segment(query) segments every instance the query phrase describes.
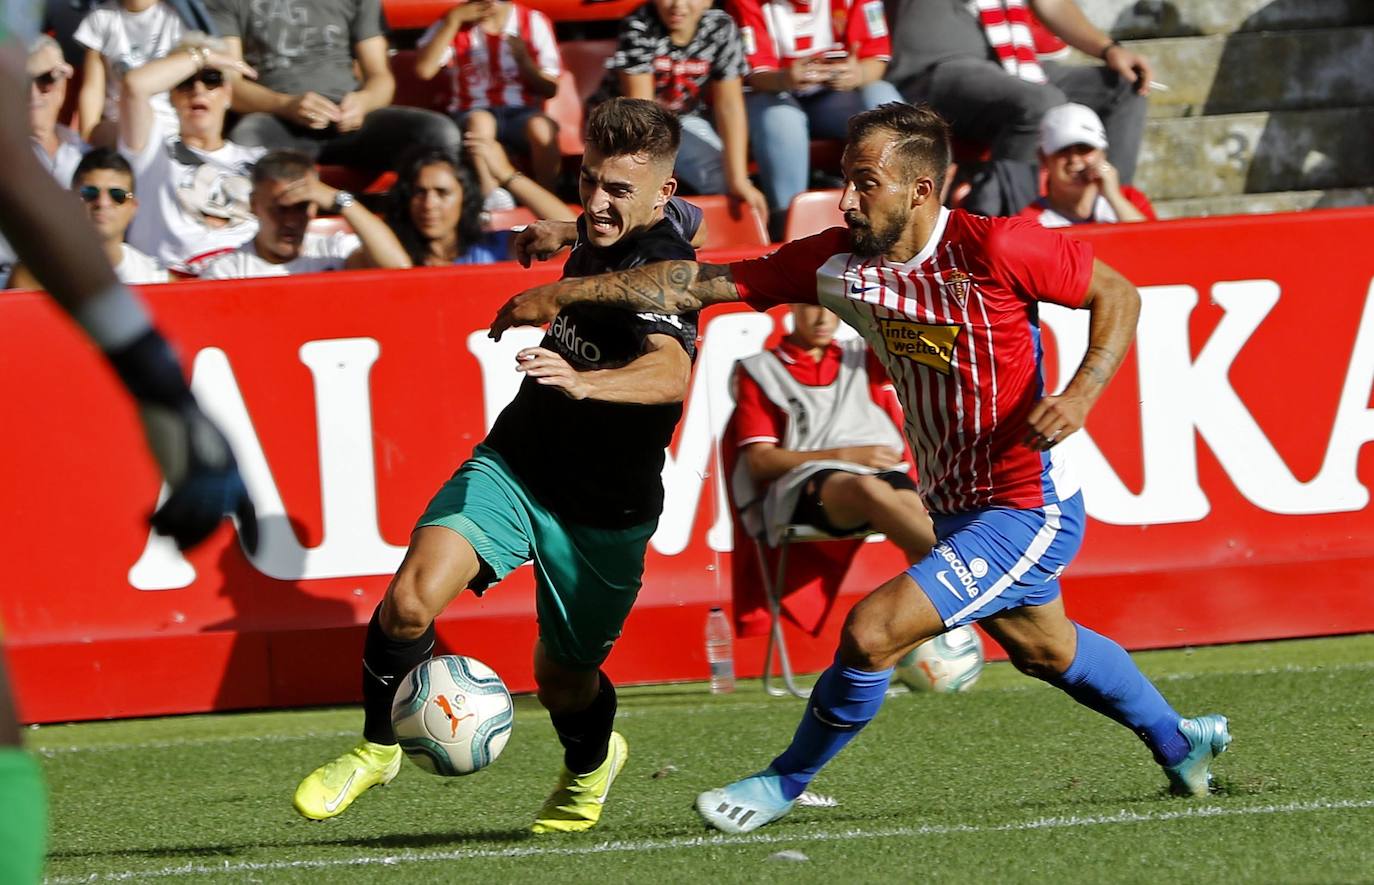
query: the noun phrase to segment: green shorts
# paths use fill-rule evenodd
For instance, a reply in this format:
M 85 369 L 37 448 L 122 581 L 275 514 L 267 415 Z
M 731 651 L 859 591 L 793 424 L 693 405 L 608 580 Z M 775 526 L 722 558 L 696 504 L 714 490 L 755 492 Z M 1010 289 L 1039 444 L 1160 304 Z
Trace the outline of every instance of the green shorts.
M 657 519 L 625 529 L 601 529 L 563 521 L 537 501 L 496 452 L 480 444 L 433 498 L 416 526 L 444 526 L 466 538 L 499 581 L 528 560 L 534 564 L 539 635 L 551 659 L 572 669 L 595 669 L 607 658 L 641 587 L 647 543 L 657 527 Z

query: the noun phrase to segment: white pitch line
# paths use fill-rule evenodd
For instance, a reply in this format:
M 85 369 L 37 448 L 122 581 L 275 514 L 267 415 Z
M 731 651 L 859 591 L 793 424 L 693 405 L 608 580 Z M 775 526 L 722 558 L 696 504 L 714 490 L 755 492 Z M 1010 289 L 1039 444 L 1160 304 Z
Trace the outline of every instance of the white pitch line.
M 1000 824 L 978 825 L 960 824 L 886 828 L 871 830 L 803 831 L 784 833 L 756 833 L 739 836 L 716 835 L 655 840 L 614 841 L 584 846 L 536 846 L 495 849 L 465 849 L 296 861 L 228 862 L 218 865 L 191 863 L 170 867 L 46 879 L 48 885 L 64 885 L 144 879 L 365 866 L 396 866 L 404 864 L 460 861 L 478 859 L 577 856 L 644 851 L 727 847 L 802 842 L 838 842 L 880 838 L 998 833 L 1127 824 L 1165 822 L 1183 819 L 1288 814 L 1374 808 L 1374 800 L 1321 800 L 1298 803 L 1255 806 L 1196 805 L 1183 810 L 1152 813 L 1121 811 L 1110 815 L 1053 817 Z

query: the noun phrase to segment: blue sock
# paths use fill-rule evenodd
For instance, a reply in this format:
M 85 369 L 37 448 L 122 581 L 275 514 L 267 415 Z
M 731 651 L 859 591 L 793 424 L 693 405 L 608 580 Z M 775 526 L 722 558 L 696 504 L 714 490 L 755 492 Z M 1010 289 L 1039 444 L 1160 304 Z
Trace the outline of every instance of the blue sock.
M 1054 683 L 1080 703 L 1131 729 L 1150 749 L 1159 765 L 1172 765 L 1182 760 L 1190 750 L 1189 741 L 1177 730 L 1181 718 L 1138 668 L 1123 648 L 1112 640 L 1076 623 L 1078 650 L 1070 667 Z
M 789 747 L 771 763 L 771 768 L 782 776 L 782 792 L 787 799 L 796 799 L 816 775 L 877 713 L 883 702 L 892 672 L 892 668 L 871 672 L 841 666 L 837 659 L 822 675 L 814 687 L 802 720 Z

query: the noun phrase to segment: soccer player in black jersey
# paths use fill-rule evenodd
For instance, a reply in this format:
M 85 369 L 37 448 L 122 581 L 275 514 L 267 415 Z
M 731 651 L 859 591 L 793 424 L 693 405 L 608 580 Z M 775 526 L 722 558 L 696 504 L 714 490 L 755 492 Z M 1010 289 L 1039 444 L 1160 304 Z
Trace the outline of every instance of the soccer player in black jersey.
M 466 587 L 479 594 L 527 561 L 534 561 L 539 633 L 534 655 L 538 694 L 565 749 L 563 772 L 532 825 L 535 833 L 587 830 L 598 822 L 608 789 L 626 761 L 626 741 L 613 730 L 616 690 L 599 665 L 607 658 L 640 589 L 646 547 L 662 510 L 664 454 L 682 410 L 695 353 L 697 319 L 579 306 L 557 315 L 540 345 L 519 352 L 516 369 L 526 375 L 516 397 L 502 413 L 486 439 L 440 490 L 420 519 L 403 562 L 369 623 L 363 652 L 364 738 L 353 750 L 311 772 L 297 788 L 293 804 L 307 818 L 324 819 L 342 813 L 364 790 L 395 778 L 402 759 L 389 716 L 398 681 L 433 653 L 435 617 Z M 580 182 L 583 213 L 564 277 L 578 277 L 695 255 L 677 224 L 663 215 L 676 186 L 672 173 L 680 138 L 679 120 L 652 101 L 619 98 L 604 102 L 589 117 Z

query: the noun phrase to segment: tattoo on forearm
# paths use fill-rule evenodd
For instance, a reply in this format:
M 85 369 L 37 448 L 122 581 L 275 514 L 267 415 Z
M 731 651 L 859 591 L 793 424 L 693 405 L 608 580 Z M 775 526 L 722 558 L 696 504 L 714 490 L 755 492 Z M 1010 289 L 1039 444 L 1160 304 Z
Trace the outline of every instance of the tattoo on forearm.
M 1106 385 L 1114 374 L 1120 363 L 1120 356 L 1109 348 L 1099 345 L 1093 345 L 1088 348 L 1083 359 L 1078 371 L 1079 375 L 1101 387 Z
M 678 260 L 655 263 L 624 271 L 581 280 L 580 300 L 627 306 L 656 313 L 674 314 L 698 310 L 708 304 L 738 299 L 728 266 L 699 264 L 691 261 Z

